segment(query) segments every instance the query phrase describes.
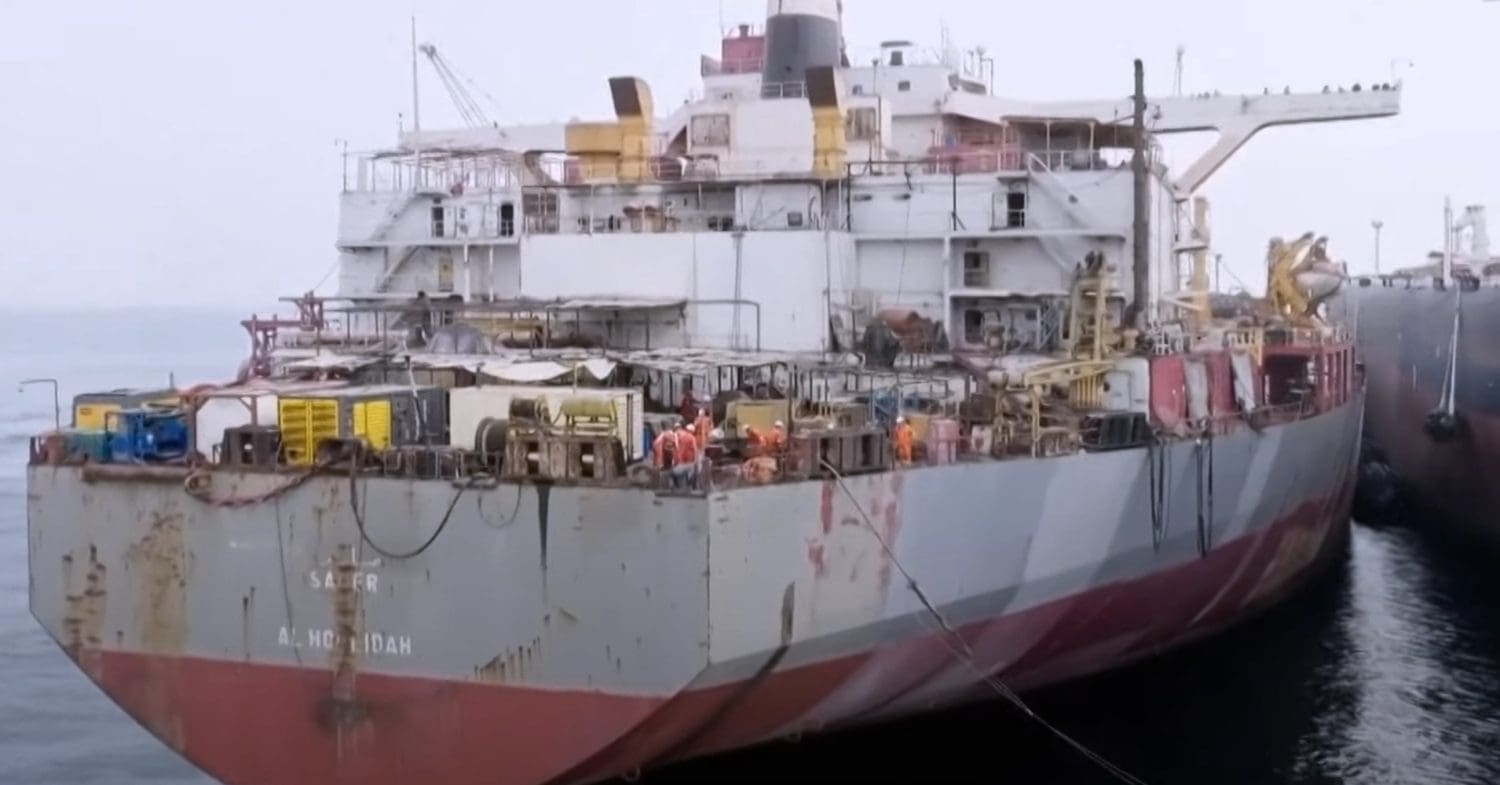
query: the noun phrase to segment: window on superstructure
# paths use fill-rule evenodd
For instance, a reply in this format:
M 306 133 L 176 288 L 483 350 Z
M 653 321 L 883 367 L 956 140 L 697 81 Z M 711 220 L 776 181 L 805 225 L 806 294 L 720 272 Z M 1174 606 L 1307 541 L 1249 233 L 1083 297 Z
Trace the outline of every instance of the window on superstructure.
M 500 205 L 499 212 L 499 234 L 503 237 L 509 237 L 514 235 L 515 213 L 514 203 L 506 202 Z
M 1027 199 L 1025 191 L 1010 191 L 1006 197 L 1006 228 L 1021 228 L 1025 226 Z
M 445 209 L 440 205 L 436 205 L 431 208 L 431 214 L 432 236 L 435 238 L 441 238 L 445 236 Z
M 694 116 L 691 122 L 690 142 L 692 146 L 725 147 L 730 146 L 730 117 L 727 113 Z
M 879 119 L 875 108 L 856 108 L 849 110 L 846 116 L 846 136 L 849 141 L 862 141 L 873 140 L 877 135 L 879 127 Z
M 965 251 L 963 257 L 963 286 L 967 288 L 987 288 L 990 284 L 990 260 L 989 253 L 985 251 Z
M 907 92 L 911 90 L 911 82 L 907 80 L 902 80 L 898 82 L 897 88 L 899 92 Z

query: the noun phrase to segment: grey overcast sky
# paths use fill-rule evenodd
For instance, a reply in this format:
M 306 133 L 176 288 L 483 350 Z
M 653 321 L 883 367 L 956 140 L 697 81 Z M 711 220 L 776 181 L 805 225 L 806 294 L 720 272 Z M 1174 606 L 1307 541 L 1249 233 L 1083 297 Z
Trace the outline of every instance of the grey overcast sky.
M 86 306 L 157 303 L 260 306 L 318 283 L 333 265 L 340 168 L 336 139 L 362 149 L 393 142 L 399 113 L 410 111 L 409 16 L 416 13 L 419 39 L 431 42 L 502 107 L 488 110 L 500 123 L 609 117 L 606 77 L 633 73 L 650 81 L 660 108 L 682 100 L 697 84 L 697 57 L 716 50 L 721 5 L 714 0 L 494 2 L 320 1 L 70 3 L 0 0 L 0 308 L 63 302 Z M 997 93 L 1026 98 L 1122 97 L 1130 92 L 1132 58 L 1144 58 L 1151 93 L 1171 92 L 1176 46 L 1185 45 L 1184 91 L 1248 92 L 1390 81 L 1395 66 L 1407 85 L 1402 116 L 1391 119 L 1270 130 L 1256 139 L 1209 182 L 1218 248 L 1233 271 L 1259 291 L 1266 239 L 1311 230 L 1329 234 L 1332 251 L 1358 270 L 1370 267 L 1373 217 L 1384 219 L 1384 263 L 1408 265 L 1441 243 L 1442 200 L 1489 204 L 1500 231 L 1500 160 L 1489 146 L 1500 121 L 1500 3 L 1477 0 L 1056 0 L 1038 4 L 991 0 L 846 0 L 846 34 L 853 57 L 866 58 L 884 38 L 907 38 L 936 47 L 943 22 L 959 47 L 985 43 L 998 60 Z M 459 125 L 457 115 L 425 61 L 421 67 L 423 127 Z M 764 0 L 723 0 L 724 23 L 761 20 Z M 1172 146 L 1177 172 L 1187 165 L 1181 144 Z

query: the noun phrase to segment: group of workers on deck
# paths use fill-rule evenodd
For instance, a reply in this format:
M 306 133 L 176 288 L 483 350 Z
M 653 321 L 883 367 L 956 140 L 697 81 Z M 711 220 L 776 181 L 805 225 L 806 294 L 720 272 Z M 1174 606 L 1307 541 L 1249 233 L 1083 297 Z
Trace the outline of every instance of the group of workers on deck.
M 706 409 L 700 409 L 690 418 L 687 411 L 675 427 L 666 428 L 656 435 L 651 448 L 652 464 L 673 488 L 691 489 L 699 487 L 699 480 L 709 463 L 706 454 L 710 446 L 718 446 L 724 441 L 724 432 L 716 426 Z M 788 448 L 788 435 L 784 421 L 777 420 L 767 433 L 749 424 L 740 428 L 745 447 L 741 452 L 747 473 L 784 459 Z M 913 464 L 914 430 L 904 417 L 898 417 L 890 434 L 897 463 L 903 467 Z

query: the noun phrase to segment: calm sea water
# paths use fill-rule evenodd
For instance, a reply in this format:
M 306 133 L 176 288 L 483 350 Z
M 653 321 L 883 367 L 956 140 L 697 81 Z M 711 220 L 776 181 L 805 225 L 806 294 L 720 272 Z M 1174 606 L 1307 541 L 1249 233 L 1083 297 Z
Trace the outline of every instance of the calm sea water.
M 1337 567 L 1282 608 L 1213 640 L 1133 669 L 1033 696 L 1032 707 L 1081 741 L 1149 783 L 1461 783 L 1479 785 L 1500 782 L 1500 581 L 1493 555 L 1464 553 L 1407 529 L 1360 529 Z M 229 377 L 247 348 L 236 322 L 241 313 L 177 312 L 155 313 L 23 314 L 0 339 L 0 782 L 21 785 L 208 785 L 209 780 L 141 730 L 77 672 L 28 614 L 23 466 L 28 435 L 51 426 L 53 400 L 45 386 L 16 392 L 20 378 L 57 377 L 66 402 L 77 391 L 166 383 L 170 373 L 182 384 Z M 940 717 L 797 743 L 776 743 L 755 751 L 654 773 L 647 781 L 934 781 L 1103 783 L 1111 781 L 1054 738 L 1000 703 L 958 710 Z

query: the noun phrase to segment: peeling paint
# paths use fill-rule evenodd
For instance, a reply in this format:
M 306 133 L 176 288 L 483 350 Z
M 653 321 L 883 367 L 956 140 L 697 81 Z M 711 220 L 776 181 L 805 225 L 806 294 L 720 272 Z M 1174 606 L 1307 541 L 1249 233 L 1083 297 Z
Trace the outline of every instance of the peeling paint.
M 353 743 L 354 737 L 345 738 L 345 733 L 369 725 L 372 715 L 371 706 L 356 695 L 356 679 L 358 668 L 358 642 L 361 638 L 361 592 L 357 591 L 355 577 L 358 567 L 353 546 L 340 543 L 334 560 L 335 584 L 332 599 L 334 630 L 334 644 L 331 648 L 332 688 L 330 696 L 315 707 L 315 716 L 321 727 L 337 734 L 339 753 L 343 753 L 346 743 Z
M 254 587 L 250 587 L 249 592 L 242 596 L 242 641 L 243 657 L 246 662 L 251 662 L 251 648 L 253 607 L 255 591 Z
M 66 652 L 90 677 L 97 679 L 100 674 L 100 660 L 98 654 L 103 645 L 102 633 L 107 601 L 106 568 L 98 559 L 97 547 L 90 545 L 88 563 L 81 590 L 72 592 L 73 576 L 73 559 L 71 554 L 63 555 L 64 600 L 63 641 Z
M 186 589 L 189 566 L 189 559 L 184 540 L 184 519 L 182 514 L 154 513 L 152 524 L 147 535 L 131 546 L 126 555 L 127 563 L 135 567 L 134 573 L 137 581 L 135 618 L 143 649 L 155 653 L 181 653 L 186 636 Z
M 351 700 L 354 696 L 354 678 L 358 668 L 357 642 L 360 638 L 360 592 L 356 591 L 355 575 L 358 569 L 353 547 L 346 544 L 339 547 L 334 566 L 336 577 L 333 595 L 333 612 L 335 643 L 332 649 L 332 665 L 335 676 L 333 689 L 336 698 Z
M 815 578 L 822 578 L 826 572 L 825 544 L 809 537 L 806 542 L 807 546 L 807 554 L 808 560 L 813 568 Z
M 476 667 L 475 676 L 477 680 L 498 684 L 526 678 L 531 672 L 540 652 L 541 638 L 537 637 L 525 645 L 509 649 L 497 655 L 484 665 Z

